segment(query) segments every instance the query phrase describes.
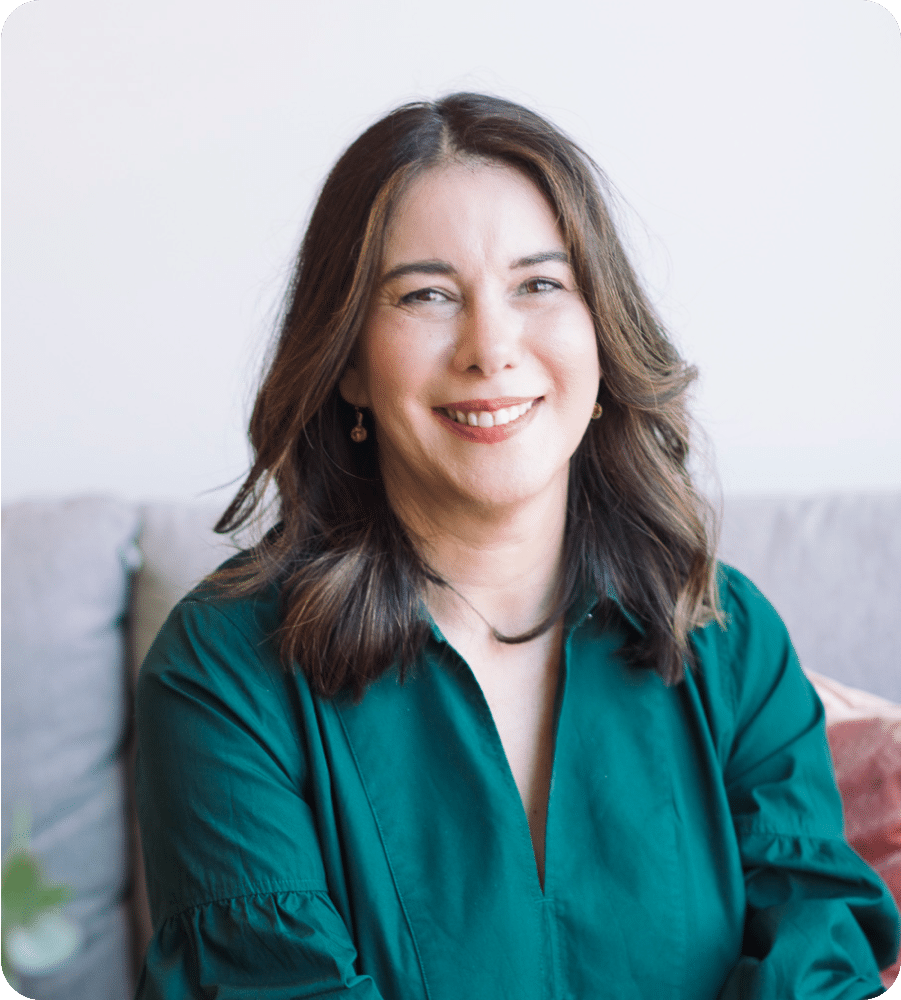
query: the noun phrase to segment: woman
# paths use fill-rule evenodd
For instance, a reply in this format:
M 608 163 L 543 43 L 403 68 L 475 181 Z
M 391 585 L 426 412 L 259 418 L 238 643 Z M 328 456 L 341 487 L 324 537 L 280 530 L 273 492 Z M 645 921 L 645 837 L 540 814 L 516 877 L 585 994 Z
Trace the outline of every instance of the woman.
M 140 807 L 155 934 L 146 957 L 138 997 L 250 997 L 515 998 L 864 998 L 881 993 L 878 972 L 897 949 L 897 917 L 885 887 L 844 842 L 819 701 L 802 675 L 782 623 L 750 582 L 717 562 L 704 508 L 689 479 L 685 392 L 693 376 L 668 340 L 624 256 L 587 157 L 546 121 L 514 104 L 476 94 L 399 108 L 350 146 L 325 183 L 305 236 L 278 343 L 250 421 L 255 465 L 217 529 L 231 531 L 262 513 L 270 485 L 277 490 L 278 526 L 176 607 L 144 664 L 138 692 Z

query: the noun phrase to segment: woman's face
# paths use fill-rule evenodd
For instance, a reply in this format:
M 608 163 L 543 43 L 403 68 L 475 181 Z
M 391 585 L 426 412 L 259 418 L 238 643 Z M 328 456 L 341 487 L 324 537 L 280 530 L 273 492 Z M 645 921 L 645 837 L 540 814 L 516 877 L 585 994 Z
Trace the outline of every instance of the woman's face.
M 538 188 L 520 172 L 506 165 L 462 162 L 433 169 L 416 179 L 400 201 L 389 225 L 379 282 L 358 346 L 355 363 L 340 382 L 341 393 L 348 402 L 371 409 L 377 432 L 380 468 L 394 506 L 411 503 L 425 514 L 437 504 L 472 511 L 525 503 L 540 497 L 566 496 L 569 461 L 589 423 L 601 376 L 593 321 L 576 285 L 553 210 Z

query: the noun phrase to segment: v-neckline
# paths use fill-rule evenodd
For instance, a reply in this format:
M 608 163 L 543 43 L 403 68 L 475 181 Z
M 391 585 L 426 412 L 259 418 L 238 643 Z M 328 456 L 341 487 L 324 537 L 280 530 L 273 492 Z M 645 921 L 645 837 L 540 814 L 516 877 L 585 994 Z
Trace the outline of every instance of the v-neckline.
M 447 649 L 464 669 L 481 702 L 485 726 L 490 742 L 494 745 L 498 760 L 502 762 L 505 787 L 514 795 L 519 808 L 520 828 L 531 859 L 535 882 L 540 897 L 547 898 L 548 894 L 549 852 L 548 848 L 554 783 L 558 765 L 559 743 L 558 739 L 559 725 L 564 699 L 568 669 L 568 653 L 572 632 L 591 614 L 583 613 L 577 621 L 564 621 L 560 644 L 560 652 L 551 715 L 550 754 L 551 762 L 544 813 L 544 835 L 542 845 L 542 862 L 539 866 L 527 810 L 516 781 L 510 761 L 489 702 L 479 681 L 471 666 L 442 633 L 435 622 L 431 619 L 431 626 L 434 637 Z

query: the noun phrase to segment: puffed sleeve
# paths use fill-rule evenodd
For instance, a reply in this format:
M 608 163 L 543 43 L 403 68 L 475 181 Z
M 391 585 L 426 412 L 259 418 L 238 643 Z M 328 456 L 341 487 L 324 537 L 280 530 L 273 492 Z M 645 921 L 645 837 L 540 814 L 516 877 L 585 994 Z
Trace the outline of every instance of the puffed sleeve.
M 731 721 L 719 730 L 724 776 L 745 876 L 747 908 L 742 956 L 724 983 L 719 1000 L 861 1000 L 882 994 L 878 969 L 893 962 L 898 946 L 898 915 L 887 888 L 844 840 L 841 808 L 826 740 L 824 709 L 803 673 L 782 621 L 752 583 L 735 571 L 724 567 L 724 607 L 729 621 L 724 634 L 713 624 L 723 660 L 723 697 L 731 702 Z
M 138 745 L 136 788 L 154 932 L 139 979 L 136 1000 L 182 1000 L 214 996 L 219 1000 L 297 1000 L 304 997 L 377 999 L 380 995 L 371 978 L 354 972 L 356 953 L 347 929 L 329 896 L 313 818 L 303 795 L 307 772 L 295 713 L 291 711 L 290 680 L 253 627 L 252 615 L 229 615 L 229 606 L 186 598 L 172 613 L 141 669 L 136 698 Z

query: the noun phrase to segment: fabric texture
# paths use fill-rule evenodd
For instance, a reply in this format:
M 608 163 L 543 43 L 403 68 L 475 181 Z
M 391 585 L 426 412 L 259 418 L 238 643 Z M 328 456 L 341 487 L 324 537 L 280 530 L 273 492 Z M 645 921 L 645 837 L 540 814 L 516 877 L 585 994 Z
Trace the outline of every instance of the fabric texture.
M 45 975 L 22 977 L 23 994 L 41 1000 L 117 1000 L 129 990 L 129 914 L 124 898 L 128 890 L 126 781 L 121 749 L 127 722 L 123 622 L 128 606 L 129 577 L 137 564 L 137 511 L 129 504 L 96 496 L 74 500 L 21 502 L 3 507 L 3 687 L 2 714 L 3 852 L 9 847 L 13 810 L 24 806 L 31 814 L 31 847 L 44 863 L 49 881 L 71 887 L 75 897 L 66 910 L 79 927 L 84 943 L 63 968 Z
M 675 688 L 625 666 L 617 653 L 631 625 L 615 608 L 586 601 L 569 615 L 557 700 L 554 768 L 548 810 L 544 891 L 538 881 L 525 814 L 487 704 L 470 670 L 435 628 L 412 676 L 402 686 L 390 670 L 359 701 L 314 698 L 301 675 L 283 671 L 271 639 L 280 617 L 277 592 L 251 600 L 222 600 L 201 589 L 177 606 L 147 656 L 138 685 L 138 800 L 155 931 L 137 989 L 139 999 L 344 997 L 517 1000 L 594 997 L 702 1000 L 860 1000 L 881 993 L 878 967 L 895 959 L 899 921 L 886 887 L 843 839 L 841 807 L 828 756 L 822 704 L 801 672 L 783 624 L 757 589 L 735 570 L 722 570 L 727 630 L 712 624 L 693 636 L 700 668 Z

